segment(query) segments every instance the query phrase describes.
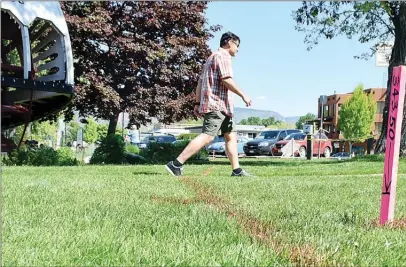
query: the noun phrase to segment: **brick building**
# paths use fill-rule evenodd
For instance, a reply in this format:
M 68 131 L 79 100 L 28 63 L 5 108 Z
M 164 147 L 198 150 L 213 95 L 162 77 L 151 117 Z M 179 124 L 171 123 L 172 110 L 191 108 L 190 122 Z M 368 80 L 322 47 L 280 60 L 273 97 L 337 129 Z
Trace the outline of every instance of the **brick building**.
M 320 97 L 318 103 L 318 115 L 316 120 L 314 121 L 318 129 L 319 128 L 320 122 L 323 117 L 323 129 L 327 131 L 327 136 L 332 139 L 338 139 L 345 138 L 339 133 L 338 126 L 339 110 L 344 102 L 352 96 L 352 92 L 347 94 L 336 94 L 327 96 L 327 103 L 321 106 Z M 375 138 L 379 137 L 380 131 L 382 126 L 383 116 L 383 111 L 385 102 L 386 94 L 386 88 L 372 88 L 363 90 L 367 95 L 372 94 L 372 98 L 376 101 L 377 108 L 374 121 L 372 127 L 372 131 Z
M 323 120 L 323 129 L 327 131 L 326 134 L 329 138 L 334 140 L 345 139 L 338 129 L 339 110 L 344 102 L 352 96 L 351 92 L 346 94 L 336 94 L 327 96 L 326 104 L 322 105 L 321 103 L 321 99 L 318 100 L 318 110 L 317 119 L 313 121 L 309 121 L 308 123 L 313 123 L 318 130 L 322 118 Z M 371 128 L 374 139 L 378 139 L 380 134 L 383 120 L 383 111 L 385 103 L 386 93 L 386 88 L 372 88 L 363 90 L 367 95 L 372 94 L 372 98 L 376 101 L 377 108 L 374 121 Z M 334 148 L 334 152 L 343 151 L 349 151 L 349 146 L 347 142 L 339 142 L 333 141 Z M 365 153 L 367 149 L 367 142 L 362 143 L 354 143 L 353 148 L 361 153 Z

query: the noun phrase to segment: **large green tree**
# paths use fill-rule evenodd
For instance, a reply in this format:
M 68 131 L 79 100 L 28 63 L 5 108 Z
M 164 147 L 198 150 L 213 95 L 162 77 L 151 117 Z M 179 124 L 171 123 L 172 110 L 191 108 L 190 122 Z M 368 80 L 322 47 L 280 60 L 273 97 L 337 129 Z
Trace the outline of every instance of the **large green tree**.
M 129 124 L 141 125 L 150 122 L 152 116 L 162 122 L 170 123 L 193 116 L 194 91 L 204 62 L 211 52 L 206 42 L 213 37 L 212 33 L 220 29 L 220 26 L 208 26 L 205 14 L 207 2 L 126 1 L 122 2 L 106 1 L 74 2 L 60 2 L 69 28 L 74 59 L 76 95 L 69 110 L 77 109 L 82 117 L 92 116 L 110 121 L 108 134 L 115 133 L 119 114 L 122 110 L 129 113 Z
M 293 16 L 297 24 L 296 30 L 306 32 L 305 42 L 308 46 L 309 50 L 318 43 L 320 38 L 331 39 L 340 35 L 344 35 L 349 38 L 356 37 L 360 43 L 373 43 L 370 53 L 365 53 L 357 57 L 367 58 L 373 55 L 380 44 L 393 40 L 394 43 L 389 61 L 388 74 L 387 91 L 381 135 L 376 146 L 378 152 L 384 151 L 385 147 L 388 116 L 388 112 L 392 70 L 394 66 L 402 65 L 406 65 L 406 2 L 400 1 L 371 1 L 367 2 L 363 1 L 303 1 L 302 6 L 294 12 Z M 402 123 L 402 139 L 406 138 L 406 115 Z M 406 142 L 401 143 L 400 151 L 406 151 Z
M 295 123 L 296 129 L 303 129 L 303 126 L 306 122 L 307 121 L 315 120 L 316 119 L 316 115 L 312 113 L 308 113 L 305 115 L 300 117 L 298 121 Z
M 364 92 L 364 89 L 362 85 L 358 85 L 354 91 L 353 95 L 348 99 L 344 103 L 341 107 L 339 114 L 338 128 L 341 131 L 345 138 L 351 141 L 363 141 L 371 135 L 372 126 L 377 108 L 376 103 L 372 98 L 372 94 L 367 96 Z

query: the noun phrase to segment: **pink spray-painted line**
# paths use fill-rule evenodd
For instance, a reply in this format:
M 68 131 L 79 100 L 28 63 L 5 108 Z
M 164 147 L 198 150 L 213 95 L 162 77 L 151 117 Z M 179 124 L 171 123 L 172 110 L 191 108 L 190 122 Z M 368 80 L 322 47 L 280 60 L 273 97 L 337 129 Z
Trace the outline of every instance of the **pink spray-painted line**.
M 406 66 L 398 66 L 393 68 L 391 86 L 388 120 L 386 147 L 382 190 L 380 216 L 380 224 L 384 224 L 387 222 L 392 222 L 394 217 L 396 190 L 398 172 L 399 154 L 401 135 L 401 130 L 403 115 L 403 110 L 406 82 Z

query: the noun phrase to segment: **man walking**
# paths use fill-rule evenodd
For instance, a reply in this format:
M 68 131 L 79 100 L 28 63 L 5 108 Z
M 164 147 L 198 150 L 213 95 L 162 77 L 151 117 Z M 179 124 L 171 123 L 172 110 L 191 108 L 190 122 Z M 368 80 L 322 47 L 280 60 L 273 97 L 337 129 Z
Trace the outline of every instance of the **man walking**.
M 205 64 L 196 89 L 196 100 L 194 108 L 194 113 L 199 117 L 204 116 L 202 133 L 190 142 L 176 160 L 166 163 L 166 168 L 172 175 L 177 176 L 183 175 L 183 166 L 184 162 L 206 145 L 212 142 L 215 136 L 221 131 L 221 136 L 224 136 L 226 141 L 226 152 L 231 164 L 232 170 L 231 176 L 252 176 L 240 168 L 238 159 L 237 144 L 237 136 L 235 130 L 235 125 L 233 119 L 233 97 L 232 92 L 240 96 L 248 108 L 253 102 L 234 82 L 231 61 L 231 57 L 234 57 L 238 50 L 240 42 L 240 38 L 231 32 L 227 32 L 222 35 L 220 42 L 220 48 L 209 57 Z

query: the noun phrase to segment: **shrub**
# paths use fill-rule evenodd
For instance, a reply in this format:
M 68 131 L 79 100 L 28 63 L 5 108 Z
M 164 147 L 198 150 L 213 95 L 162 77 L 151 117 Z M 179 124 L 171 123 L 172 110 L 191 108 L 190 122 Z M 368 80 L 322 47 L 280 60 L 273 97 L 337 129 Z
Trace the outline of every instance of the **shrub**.
M 119 135 L 111 134 L 101 140 L 100 146 L 96 148 L 90 160 L 90 164 L 122 164 L 125 160 L 125 143 L 123 138 Z
M 168 161 L 172 160 L 178 156 L 184 149 L 188 145 L 190 141 L 185 141 L 174 144 L 168 143 L 150 143 L 149 148 L 145 150 L 142 150 L 141 155 L 147 159 L 151 163 L 165 163 Z M 189 160 L 198 160 L 207 158 L 207 151 L 203 148 L 200 152 L 191 157 Z
M 37 149 L 33 150 L 35 154 L 31 163 L 32 165 L 37 166 L 53 166 L 57 165 L 58 161 L 58 155 L 56 151 L 52 148 L 50 147 L 44 146 Z
M 130 145 L 126 145 L 125 150 L 127 152 L 135 154 L 139 154 L 140 150 L 138 146 L 136 145 L 128 144 Z
M 56 151 L 57 153 L 57 161 L 59 166 L 69 166 L 78 165 L 78 162 L 74 155 L 74 153 L 71 148 L 67 147 L 62 147 Z
M 18 150 L 16 149 L 12 151 L 4 158 L 3 163 L 6 165 L 12 166 L 16 165 L 18 166 L 27 165 L 31 165 L 35 155 L 35 151 L 33 149 L 29 149 L 27 146 L 23 146 Z
M 177 138 L 177 140 L 191 140 L 198 136 L 200 134 L 196 133 L 189 133 L 185 134 L 180 134 Z

